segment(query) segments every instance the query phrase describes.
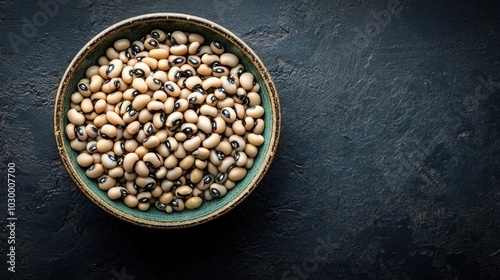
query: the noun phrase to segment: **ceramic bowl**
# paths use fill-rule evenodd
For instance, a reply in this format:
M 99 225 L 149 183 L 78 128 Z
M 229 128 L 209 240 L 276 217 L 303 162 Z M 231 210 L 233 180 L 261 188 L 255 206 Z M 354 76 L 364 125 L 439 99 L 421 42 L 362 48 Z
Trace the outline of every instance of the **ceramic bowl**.
M 215 219 L 228 212 L 239 204 L 254 191 L 269 169 L 277 150 L 280 136 L 281 119 L 278 93 L 271 76 L 261 60 L 249 46 L 229 30 L 209 20 L 185 14 L 165 13 L 143 15 L 127 19 L 117 23 L 107 28 L 93 38 L 78 52 L 69 65 L 61 80 L 57 93 L 54 110 L 54 133 L 60 157 L 65 168 L 78 189 L 92 202 L 108 213 L 122 220 L 136 225 L 153 228 L 181 228 L 195 226 Z M 209 40 L 216 40 L 222 43 L 227 52 L 231 52 L 238 56 L 245 69 L 253 74 L 260 86 L 261 104 L 265 110 L 264 120 L 265 124 L 265 130 L 263 134 L 265 142 L 260 148 L 254 164 L 243 180 L 239 181 L 235 187 L 227 192 L 224 197 L 204 202 L 200 208 L 168 214 L 157 209 L 153 206 L 147 211 L 127 207 L 121 200 L 115 201 L 109 199 L 106 192 L 99 189 L 96 180 L 88 178 L 85 174 L 85 169 L 80 167 L 76 161 L 78 153 L 72 149 L 65 133 L 65 128 L 68 122 L 66 115 L 70 105 L 70 96 L 76 89 L 77 84 L 80 79 L 85 77 L 85 70 L 92 65 L 97 65 L 98 58 L 117 40 L 121 38 L 127 38 L 131 41 L 137 40 L 152 30 L 157 28 L 170 32 L 177 30 L 199 33 Z

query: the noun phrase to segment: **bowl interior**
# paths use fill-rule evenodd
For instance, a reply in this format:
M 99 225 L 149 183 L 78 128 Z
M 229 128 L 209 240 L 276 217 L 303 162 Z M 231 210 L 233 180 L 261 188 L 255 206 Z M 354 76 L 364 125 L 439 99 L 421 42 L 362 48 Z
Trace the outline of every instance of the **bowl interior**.
M 55 128 L 56 138 L 62 161 L 73 180 L 84 194 L 102 209 L 124 220 L 140 225 L 151 227 L 180 227 L 189 226 L 205 222 L 225 213 L 238 204 L 249 194 L 253 191 L 266 172 L 274 156 L 279 138 L 279 105 L 275 86 L 267 70 L 259 59 L 248 46 L 235 36 L 223 28 L 209 21 L 196 17 L 173 14 L 153 14 L 127 20 L 109 27 L 91 40 L 77 55 L 68 68 L 59 87 L 55 109 Z M 237 183 L 236 187 L 228 191 L 224 197 L 205 202 L 197 209 L 168 214 L 153 207 L 145 212 L 127 207 L 122 201 L 113 201 L 108 198 L 106 192 L 99 189 L 96 180 L 85 177 L 85 169 L 78 166 L 76 160 L 78 153 L 71 149 L 69 140 L 65 136 L 64 132 L 68 121 L 65 116 L 69 108 L 71 94 L 75 91 L 78 81 L 85 76 L 85 71 L 89 66 L 96 65 L 99 57 L 120 38 L 127 38 L 132 41 L 139 40 L 146 34 L 157 28 L 170 32 L 179 30 L 201 34 L 209 41 L 216 40 L 222 43 L 226 50 L 237 55 L 247 71 L 253 74 L 260 85 L 261 105 L 265 110 L 264 120 L 265 124 L 264 136 L 265 142 L 260 148 L 254 164 L 243 180 Z

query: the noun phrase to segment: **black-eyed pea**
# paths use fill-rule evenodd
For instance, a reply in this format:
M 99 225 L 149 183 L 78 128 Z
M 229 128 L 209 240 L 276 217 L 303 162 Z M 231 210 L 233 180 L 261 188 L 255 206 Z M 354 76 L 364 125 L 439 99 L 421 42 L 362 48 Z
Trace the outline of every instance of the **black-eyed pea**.
M 246 169 L 251 169 L 254 163 L 255 159 L 256 158 L 248 158 L 247 162 L 245 166 Z
M 255 79 L 253 74 L 249 72 L 245 72 L 239 77 L 240 85 L 241 87 L 248 91 L 250 91 L 254 86 L 255 82 L 254 78 Z
M 163 194 L 159 197 L 158 201 L 159 201 L 164 204 L 169 204 L 172 200 L 174 197 L 172 193 L 172 192 L 168 191 L 170 192 L 163 192 Z
M 80 106 L 81 106 L 81 110 L 85 113 L 89 113 L 93 111 L 94 109 L 92 102 L 90 99 L 91 98 L 86 98 L 82 100 Z
M 223 134 L 226 129 L 226 124 L 225 120 L 221 117 L 217 116 L 218 117 L 213 118 L 212 123 L 212 131 L 215 133 L 219 134 Z
M 153 152 L 148 152 L 143 156 L 143 160 L 149 168 L 151 168 L 155 169 L 160 168 L 163 164 L 163 157 L 157 153 Z
M 259 92 L 260 90 L 260 85 L 259 83 L 255 83 L 253 88 L 250 90 L 253 92 Z
M 148 77 L 151 71 L 151 69 L 148 64 L 147 64 L 143 62 L 139 62 L 135 64 L 133 68 L 134 69 L 134 73 L 136 77 Z
M 246 165 L 248 157 L 247 156 L 243 151 L 238 151 L 240 152 L 236 152 L 234 156 L 235 161 L 235 165 L 239 167 L 242 167 Z
M 203 179 L 203 175 L 204 173 L 203 169 L 201 169 L 194 167 L 189 174 L 189 179 L 193 184 L 197 184 Z
M 202 170 L 206 168 L 207 167 L 208 161 L 206 159 L 204 160 L 196 158 L 195 163 L 195 167 Z
M 71 123 L 68 123 L 65 129 L 66 137 L 67 135 L 68 140 L 72 141 L 72 140 L 76 139 L 75 125 Z
M 196 157 L 198 159 L 204 160 L 208 158 L 210 155 L 210 150 L 206 149 L 208 148 L 201 147 L 196 150 L 192 152 L 192 155 Z
M 159 140 L 160 138 L 160 143 L 163 144 L 167 139 L 169 135 L 169 132 L 167 130 L 163 129 L 160 130 L 159 130 L 155 133 L 156 137 L 158 137 Z
M 214 197 L 218 198 L 219 197 L 223 197 L 225 194 L 226 196 L 227 191 L 226 187 L 223 185 L 218 183 L 214 183 L 210 186 L 209 190 L 211 195 Z
M 222 162 L 221 165 L 218 166 L 218 170 L 223 173 L 227 173 L 229 171 L 234 167 L 235 163 L 235 158 L 230 156 L 226 157 L 225 157 Z
M 186 57 L 182 56 L 175 55 L 171 55 L 168 57 L 168 61 L 174 66 L 176 66 L 180 67 L 186 63 Z M 180 72 L 182 72 L 181 70 Z
M 231 53 L 224 53 L 220 55 L 220 63 L 223 65 L 225 65 L 232 68 L 237 66 L 239 64 L 239 60 L 237 56 Z
M 179 167 L 183 169 L 184 170 L 188 170 L 192 167 L 193 167 L 195 161 L 195 157 L 191 155 L 188 155 L 182 159 L 179 163 Z
M 134 69 L 132 66 L 126 65 L 128 66 L 124 66 L 121 73 L 121 77 L 122 79 L 125 83 L 129 84 L 133 81 L 134 75 Z
M 139 111 L 138 119 L 141 123 L 145 123 L 151 121 L 152 121 L 153 117 L 153 113 L 146 108 L 143 109 Z
M 110 78 L 116 78 L 120 76 L 123 69 L 123 62 L 119 59 L 118 58 L 110 61 L 110 62 L 107 69 L 106 70 L 106 75 Z
M 199 92 L 199 91 L 195 91 L 191 93 L 190 93 L 187 99 L 188 99 L 189 104 L 200 105 L 205 101 L 206 95 Z
M 199 75 L 204 76 L 208 76 L 212 75 L 212 67 L 204 63 L 201 63 L 196 70 Z
M 261 146 L 264 142 L 265 140 L 263 136 L 259 134 L 251 133 L 250 132 L 247 136 L 247 141 L 251 144 L 257 147 Z
M 261 119 L 256 119 L 254 123 L 252 132 L 255 134 L 259 134 L 259 135 L 263 133 L 265 126 L 265 124 L 263 120 Z
M 255 106 L 254 106 L 247 108 L 246 113 L 246 115 L 251 117 L 255 119 L 257 119 L 261 118 L 264 114 L 264 109 L 262 106 L 258 105 L 257 105 Z
M 167 35 L 163 30 L 159 29 L 155 29 L 150 32 L 150 33 L 152 37 L 156 39 L 160 42 L 162 42 L 166 40 L 167 39 Z
M 164 59 L 168 58 L 169 54 L 170 54 L 169 49 L 161 48 L 157 48 L 159 49 L 153 49 L 149 51 L 149 57 L 153 58 L 157 60 Z
M 154 202 L 155 207 L 159 210 L 161 211 L 165 211 L 166 209 L 166 207 L 167 205 L 158 200 Z
M 77 126 L 83 125 L 85 122 L 85 116 L 81 113 L 79 112 L 75 109 L 70 109 L 67 113 L 67 117 L 70 123 L 71 123 Z
M 178 147 L 173 153 L 178 159 L 182 159 L 186 157 L 187 153 L 187 152 L 184 147 L 183 145 L 178 145 Z M 175 133 L 178 134 L 180 133 Z
M 150 50 L 155 49 L 159 47 L 159 43 L 157 39 L 152 37 L 150 38 L 145 40 L 144 45 L 144 46 L 146 50 Z
M 163 112 L 158 112 L 153 115 L 153 118 L 152 123 L 156 129 L 161 129 L 164 125 L 166 121 L 166 116 L 164 112 L 162 111 Z M 161 107 L 163 108 L 163 103 L 159 102 L 161 103 Z M 160 142 L 164 142 L 164 139 L 163 141 Z
M 101 114 L 101 113 L 105 112 L 105 111 L 107 107 L 107 103 L 105 99 L 100 99 L 96 101 L 94 105 L 94 110 L 97 114 Z
M 237 117 L 236 113 L 234 109 L 229 107 L 226 107 L 221 110 L 221 116 L 226 123 L 233 123 L 237 118 Z
M 204 115 L 201 115 L 198 118 L 198 122 L 197 120 L 196 125 L 200 131 L 202 131 L 207 134 L 212 132 L 212 124 L 210 119 Z
M 127 62 L 132 58 L 129 51 L 128 50 L 124 50 L 119 52 L 119 58 L 124 64 L 125 66 Z
M 243 179 L 246 175 L 247 173 L 247 169 L 242 167 L 235 167 L 231 169 L 228 174 L 228 179 L 232 180 L 233 181 L 239 181 Z
M 148 76 L 146 79 L 146 83 L 149 89 L 153 91 L 156 91 L 160 89 L 163 85 L 162 81 L 159 80 L 152 76 Z
M 136 196 L 129 194 L 131 195 L 127 195 L 123 200 L 126 205 L 131 208 L 135 208 L 138 204 L 138 200 Z
M 175 167 L 173 168 L 168 170 L 166 176 L 167 179 L 170 180 L 175 180 L 179 179 L 182 175 L 183 169 L 179 167 Z
M 94 179 L 100 177 L 104 172 L 104 167 L 100 164 L 92 164 L 87 168 L 85 173 L 88 178 Z
M 174 129 L 176 127 L 183 121 L 184 117 L 182 112 L 177 111 L 172 113 L 167 117 L 166 123 L 166 127 L 170 129 Z
M 188 46 L 185 44 L 178 44 L 180 45 L 175 45 L 171 47 L 170 48 L 170 54 L 178 56 L 182 56 L 188 53 Z
M 170 204 L 171 206 L 174 210 L 179 212 L 184 210 L 185 206 L 184 201 L 182 199 L 178 198 L 174 198 L 171 202 Z
M 112 152 L 108 152 L 108 153 L 101 154 L 101 163 L 105 169 L 111 169 L 117 166 L 117 160 L 115 156 Z
M 86 145 L 85 149 L 89 154 L 93 154 L 97 152 L 98 152 L 97 149 L 97 141 L 89 141 Z
M 101 164 L 101 154 L 99 153 L 94 153 L 92 154 L 91 154 L 93 158 L 93 164 Z
M 192 194 L 192 190 L 189 186 L 185 185 L 183 185 L 176 188 L 175 192 L 175 196 L 178 198 L 184 199 L 189 198 Z
M 124 171 L 122 167 L 118 166 L 113 168 L 109 170 L 108 171 L 108 175 L 115 178 L 122 178 L 124 175 Z
M 199 49 L 197 55 L 201 57 L 202 56 L 205 54 L 213 54 L 213 52 L 210 47 L 209 45 L 201 45 Z
M 240 152 L 244 150 L 245 148 L 246 143 L 244 138 L 242 136 L 236 135 L 232 135 L 229 137 L 229 141 L 233 150 Z
M 77 158 L 77 162 L 79 166 L 84 167 L 88 167 L 93 164 L 93 156 L 88 153 L 80 153 Z
M 71 102 L 76 105 L 81 103 L 84 99 L 85 98 L 80 92 L 76 91 L 72 94 L 71 95 Z
M 108 189 L 107 192 L 108 197 L 112 200 L 116 200 L 119 199 L 124 198 L 129 194 L 126 188 L 120 186 L 116 186 Z
M 190 55 L 189 57 L 188 55 L 187 61 L 188 65 L 189 65 L 195 68 L 199 67 L 200 63 L 201 65 L 201 60 L 198 56 L 194 55 Z M 191 49 L 191 46 L 190 47 Z
M 135 163 L 134 168 L 134 172 L 139 176 L 145 177 L 149 175 L 149 168 L 143 160 L 139 160 Z M 140 155 L 139 158 L 141 158 Z
M 180 31 L 177 30 L 177 31 L 172 32 L 171 37 L 172 42 L 174 45 L 185 44 L 188 42 L 188 38 L 186 34 L 184 32 Z
M 223 45 L 218 41 L 212 41 L 210 45 L 210 49 L 216 54 L 220 55 L 224 53 L 225 49 Z
M 156 180 L 153 178 L 146 175 L 147 176 L 141 176 L 139 173 L 138 175 L 140 176 L 136 178 L 134 182 L 140 188 L 147 190 L 152 190 L 156 185 Z
M 213 133 L 203 141 L 202 146 L 207 149 L 212 149 L 216 147 L 220 143 L 221 139 L 220 135 L 216 133 Z
M 202 64 L 208 65 L 213 67 L 219 65 L 220 63 L 220 59 L 219 55 L 215 54 L 211 53 L 213 54 L 206 53 L 208 54 L 203 54 L 201 57 Z M 210 71 L 212 74 L 213 69 Z
M 179 97 L 181 94 L 181 90 L 180 88 L 175 82 L 171 81 L 167 81 L 164 85 L 164 89 L 169 96 L 174 97 Z M 168 108 L 165 108 L 165 112 L 169 113 L 167 109 Z M 175 103 L 175 98 L 174 101 Z M 167 100 L 168 102 L 168 99 Z
M 219 151 L 225 155 L 230 155 L 232 152 L 233 151 L 231 143 L 226 139 L 226 140 L 221 141 L 218 146 L 214 148 L 218 151 Z
M 246 129 L 244 125 L 242 120 L 236 120 L 232 125 L 231 127 L 233 132 L 237 135 L 241 135 L 240 136 L 245 134 L 247 130 Z
M 133 153 L 129 153 L 125 155 L 123 162 L 123 167 L 126 172 L 130 173 L 134 172 L 134 168 L 136 164 L 139 160 L 139 156 L 137 154 Z
M 227 97 L 222 100 L 218 100 L 216 107 L 217 108 L 221 110 L 226 107 L 233 107 L 235 104 L 234 99 L 230 97 Z
M 236 65 L 235 67 L 231 68 L 230 73 L 232 75 L 240 76 L 241 75 L 244 73 L 244 66 L 241 64 Z
M 106 114 L 106 118 L 109 122 L 110 123 L 116 126 L 125 126 L 125 122 L 124 121 L 118 114 L 113 111 L 107 111 Z M 94 123 L 95 125 L 99 127 L 98 125 Z
M 155 173 L 155 178 L 159 180 L 161 180 L 165 178 L 167 171 L 166 167 L 162 166 L 160 166 Z
M 158 64 L 157 66 L 159 70 L 164 71 L 168 71 L 172 65 L 171 64 L 167 59 L 160 59 L 158 60 Z
M 134 172 L 128 173 L 130 172 L 125 172 L 124 175 L 124 177 L 126 181 L 130 181 L 132 182 L 136 179 L 138 175 Z M 135 184 L 134 182 L 133 186 L 137 189 L 136 185 Z M 131 193 L 133 192 L 129 190 Z M 127 186 L 128 188 L 128 185 Z
M 170 155 L 170 151 L 167 147 L 165 143 L 164 142 L 166 141 L 163 141 L 159 146 L 155 148 L 156 152 L 157 152 L 164 158 L 168 157 Z
M 130 58 L 126 63 L 127 67 L 128 66 L 134 67 L 135 64 L 139 62 L 137 59 L 138 58 Z M 132 53 L 133 53 L 131 49 L 129 49 L 129 53 L 131 54 L 132 57 Z
M 139 202 L 137 206 L 138 209 L 144 212 L 148 211 L 151 206 L 150 202 L 147 202 L 143 203 Z
M 113 151 L 117 157 L 118 156 L 121 157 L 125 152 L 125 148 L 124 141 L 115 141 L 113 147 Z
M 106 139 L 113 139 L 117 134 L 117 130 L 116 126 L 109 124 L 105 124 L 100 128 L 99 133 L 100 136 Z
M 146 57 L 142 59 L 141 62 L 147 64 L 151 70 L 156 70 L 158 66 L 158 60 L 154 58 L 150 57 Z
M 107 79 L 103 84 L 101 88 L 101 91 L 107 94 L 111 93 L 111 92 L 115 91 L 120 88 L 120 79 L 122 78 L 114 78 L 110 79 Z
M 98 185 L 99 189 L 104 190 L 108 190 L 111 188 L 116 186 L 117 184 L 117 183 L 116 179 L 107 175 L 102 175 L 97 178 Z
M 225 186 L 227 190 L 231 190 L 232 189 L 236 186 L 236 182 L 229 179 L 227 179 L 224 183 L 223 185 Z
M 230 73 L 227 67 L 219 65 L 220 66 L 217 66 L 213 67 L 212 73 L 214 77 L 219 78 L 223 77 L 224 76 L 228 76 Z M 221 83 L 222 85 L 222 82 Z
M 161 110 L 163 110 L 164 107 L 162 103 L 166 101 L 168 96 L 166 92 L 162 90 L 158 90 L 153 93 L 152 100 L 155 101 L 161 102 L 162 104 Z
M 147 107 L 151 100 L 151 98 L 149 95 L 145 94 L 140 94 L 136 96 L 132 102 L 132 106 L 135 110 L 139 111 Z
M 142 203 L 147 203 L 149 206 L 149 203 L 152 197 L 151 193 L 148 191 L 142 191 L 144 192 L 140 192 L 137 194 L 137 198 L 139 202 L 139 204 Z
M 124 147 L 127 152 L 132 153 L 139 147 L 139 143 L 134 139 L 127 139 L 124 144 Z
M 238 87 L 235 94 L 234 93 L 233 98 L 235 102 L 235 103 L 240 104 L 245 104 L 245 103 L 247 99 L 247 91 L 241 87 Z
M 167 169 L 171 169 L 177 166 L 178 164 L 178 159 L 174 154 L 170 154 L 170 155 L 166 157 L 164 161 L 164 165 Z
M 83 142 L 87 140 L 88 138 L 88 136 L 85 129 L 85 126 L 75 126 L 74 129 L 75 135 L 78 140 Z
M 224 183 L 227 179 L 228 178 L 228 174 L 224 172 L 218 172 L 216 176 L 215 177 L 215 183 L 221 184 L 225 184 Z
M 101 139 L 96 142 L 97 151 L 101 153 L 105 153 L 112 150 L 114 144 L 112 140 L 108 139 Z
M 177 186 L 175 182 L 171 180 L 163 180 L 160 185 L 162 189 L 165 193 L 171 193 L 171 191 L 175 189 Z
M 185 201 L 185 208 L 190 209 L 195 209 L 199 207 L 200 207 L 203 202 L 202 198 L 201 198 L 198 196 L 193 196 L 189 198 Z
M 87 79 L 90 79 L 92 76 L 97 75 L 98 75 L 98 72 L 99 66 L 95 65 L 88 67 L 85 74 Z
M 191 90 L 198 86 L 201 86 L 203 82 L 199 76 L 191 76 L 187 78 L 186 83 L 186 87 Z
M 91 94 L 91 90 L 90 92 L 89 86 L 90 80 L 86 78 L 80 80 L 77 86 L 77 88 L 80 94 L 85 97 L 89 97 Z
M 167 147 L 170 151 L 174 151 L 178 148 L 179 144 L 177 140 L 175 137 L 169 136 L 165 142 L 165 143 Z
M 168 71 L 168 72 L 167 76 L 169 81 L 176 82 L 181 78 L 181 72 L 179 67 L 177 66 L 172 66 Z M 167 90 L 169 90 L 168 87 Z
M 192 43 L 197 42 L 200 44 L 203 44 L 205 42 L 205 38 L 201 35 L 196 33 L 189 33 L 188 38 L 188 42 Z
M 157 147 L 160 143 L 160 141 L 158 137 L 154 135 L 150 136 L 149 136 L 143 140 L 143 146 L 146 148 L 151 149 Z
M 104 81 L 109 79 L 110 78 L 106 75 L 106 71 L 109 64 L 109 60 L 106 60 L 108 61 L 104 64 L 98 63 L 101 65 L 98 70 L 98 75 L 102 77 Z M 99 60 L 100 60 L 103 58 L 101 57 Z M 103 83 L 104 85 L 104 82 Z
M 90 113 L 84 114 L 84 115 L 86 119 L 86 121 L 93 122 L 93 121 L 98 115 L 95 111 Z
M 210 163 L 211 163 L 215 166 L 217 166 L 221 165 L 224 158 L 224 154 L 222 152 L 215 150 L 211 150 L 210 153 L 209 159 Z
M 142 125 L 142 129 L 144 132 L 146 136 L 150 136 L 158 130 L 154 125 L 152 122 L 147 122 Z
M 129 123 L 134 121 L 138 118 L 138 114 L 139 115 L 135 109 L 129 109 L 123 116 L 123 120 L 125 123 Z
M 258 152 L 258 148 L 252 144 L 251 143 L 247 143 L 245 146 L 244 152 L 248 155 L 247 156 L 252 158 L 256 156 Z

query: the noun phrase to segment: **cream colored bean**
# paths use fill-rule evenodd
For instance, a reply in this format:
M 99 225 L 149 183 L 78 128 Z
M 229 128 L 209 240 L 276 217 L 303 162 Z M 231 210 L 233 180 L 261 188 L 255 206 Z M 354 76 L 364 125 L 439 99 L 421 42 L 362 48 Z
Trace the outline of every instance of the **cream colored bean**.
M 92 165 L 88 167 L 85 173 L 88 178 L 94 179 L 100 177 L 104 172 L 104 167 L 100 164 L 92 164 Z
M 167 172 L 166 177 L 168 180 L 174 180 L 178 179 L 182 176 L 182 172 L 183 172 L 182 168 L 178 167 L 174 167 L 173 169 L 169 169 Z
M 138 204 L 138 200 L 136 196 L 132 195 L 127 195 L 123 200 L 126 205 L 131 208 L 135 208 Z
M 149 51 L 149 57 L 159 60 L 168 58 L 170 51 L 169 53 L 169 49 L 159 48 L 157 49 L 153 49 Z
M 107 113 L 106 111 L 106 118 L 111 124 L 120 126 L 124 126 L 125 124 L 124 120 L 116 113 L 112 111 L 108 111 Z
M 265 140 L 263 136 L 258 134 L 250 133 L 247 136 L 247 141 L 251 144 L 257 147 L 262 145 L 263 144 Z
M 252 144 L 248 143 L 245 146 L 244 152 L 250 157 L 255 157 L 257 155 L 258 151 L 257 147 Z
M 112 200 L 116 200 L 119 199 L 124 198 L 129 195 L 129 194 L 126 188 L 117 186 L 109 189 L 108 189 L 107 193 L 108 197 Z
M 243 179 L 246 175 L 247 173 L 247 169 L 242 167 L 235 167 L 231 169 L 228 174 L 228 178 L 233 181 L 239 181 Z
M 67 117 L 69 121 L 70 122 L 75 125 L 83 125 L 85 122 L 85 116 L 81 113 L 74 109 L 70 109 L 67 113 Z
M 152 152 L 150 152 L 144 155 L 143 160 L 146 164 L 148 167 L 155 168 L 155 169 L 158 168 L 163 165 L 163 159 L 159 154 Z
M 209 191 L 210 189 L 210 194 L 214 197 L 222 197 L 227 194 L 227 190 L 224 185 L 218 183 L 214 183 L 210 186 Z
M 234 156 L 235 160 L 235 165 L 239 167 L 242 167 L 246 165 L 248 157 L 247 156 L 243 151 L 239 152 L 236 152 Z
M 78 155 L 77 160 L 78 165 L 82 167 L 87 167 L 93 164 L 93 159 L 92 155 L 91 155 L 87 153 L 82 153 Z
M 201 198 L 197 196 L 193 196 L 189 198 L 188 198 L 185 203 L 185 208 L 190 209 L 195 209 L 200 207 L 203 201 L 202 198 Z
M 220 135 L 216 133 L 213 133 L 203 141 L 202 146 L 207 149 L 212 149 L 216 147 L 220 143 L 221 139 Z
M 154 135 L 147 137 L 143 142 L 144 147 L 148 148 L 149 149 L 157 147 L 160 143 L 160 141 L 158 137 Z
M 258 105 L 255 106 L 247 108 L 246 113 L 246 115 L 251 117 L 255 119 L 261 118 L 264 114 L 264 109 L 262 106 Z
M 225 65 L 232 68 L 237 66 L 239 64 L 239 60 L 237 56 L 231 53 L 224 53 L 220 55 L 220 63 L 223 65 Z
M 136 179 L 140 177 L 147 177 L 149 174 L 149 169 L 145 162 L 141 160 L 139 160 L 135 163 L 134 167 L 134 171 L 138 176 Z
M 99 67 L 100 66 L 94 65 L 87 68 L 86 73 L 86 78 L 89 79 L 93 76 L 96 75 L 98 75 L 98 71 Z

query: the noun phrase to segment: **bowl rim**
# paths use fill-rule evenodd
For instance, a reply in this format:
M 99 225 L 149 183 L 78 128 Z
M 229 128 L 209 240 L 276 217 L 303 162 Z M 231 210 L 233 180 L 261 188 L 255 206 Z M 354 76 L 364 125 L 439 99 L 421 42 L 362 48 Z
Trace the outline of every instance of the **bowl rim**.
M 124 221 L 147 228 L 166 229 L 177 229 L 190 227 L 211 221 L 227 213 L 246 199 L 257 187 L 269 169 L 277 151 L 281 130 L 281 111 L 278 93 L 273 80 L 267 68 L 255 52 L 239 37 L 224 27 L 207 19 L 197 16 L 181 13 L 149 13 L 127 18 L 111 25 L 104 29 L 87 42 L 78 52 L 70 62 L 61 79 L 58 88 L 55 101 L 53 126 L 56 143 L 59 155 L 64 167 L 74 183 L 87 198 L 104 211 Z M 82 179 L 69 158 L 68 147 L 64 146 L 65 130 L 63 123 L 63 109 L 65 97 L 69 92 L 68 85 L 75 72 L 74 69 L 81 65 L 83 58 L 91 52 L 93 48 L 99 46 L 101 39 L 113 31 L 128 26 L 133 26 L 139 22 L 152 20 L 173 21 L 181 21 L 194 23 L 226 37 L 251 60 L 267 89 L 272 110 L 272 126 L 269 145 L 266 151 L 260 151 L 265 153 L 263 163 L 257 170 L 253 178 L 236 197 L 220 207 L 202 216 L 178 222 L 164 222 L 145 219 L 135 216 L 112 207 L 106 207 L 107 204 L 88 187 Z

